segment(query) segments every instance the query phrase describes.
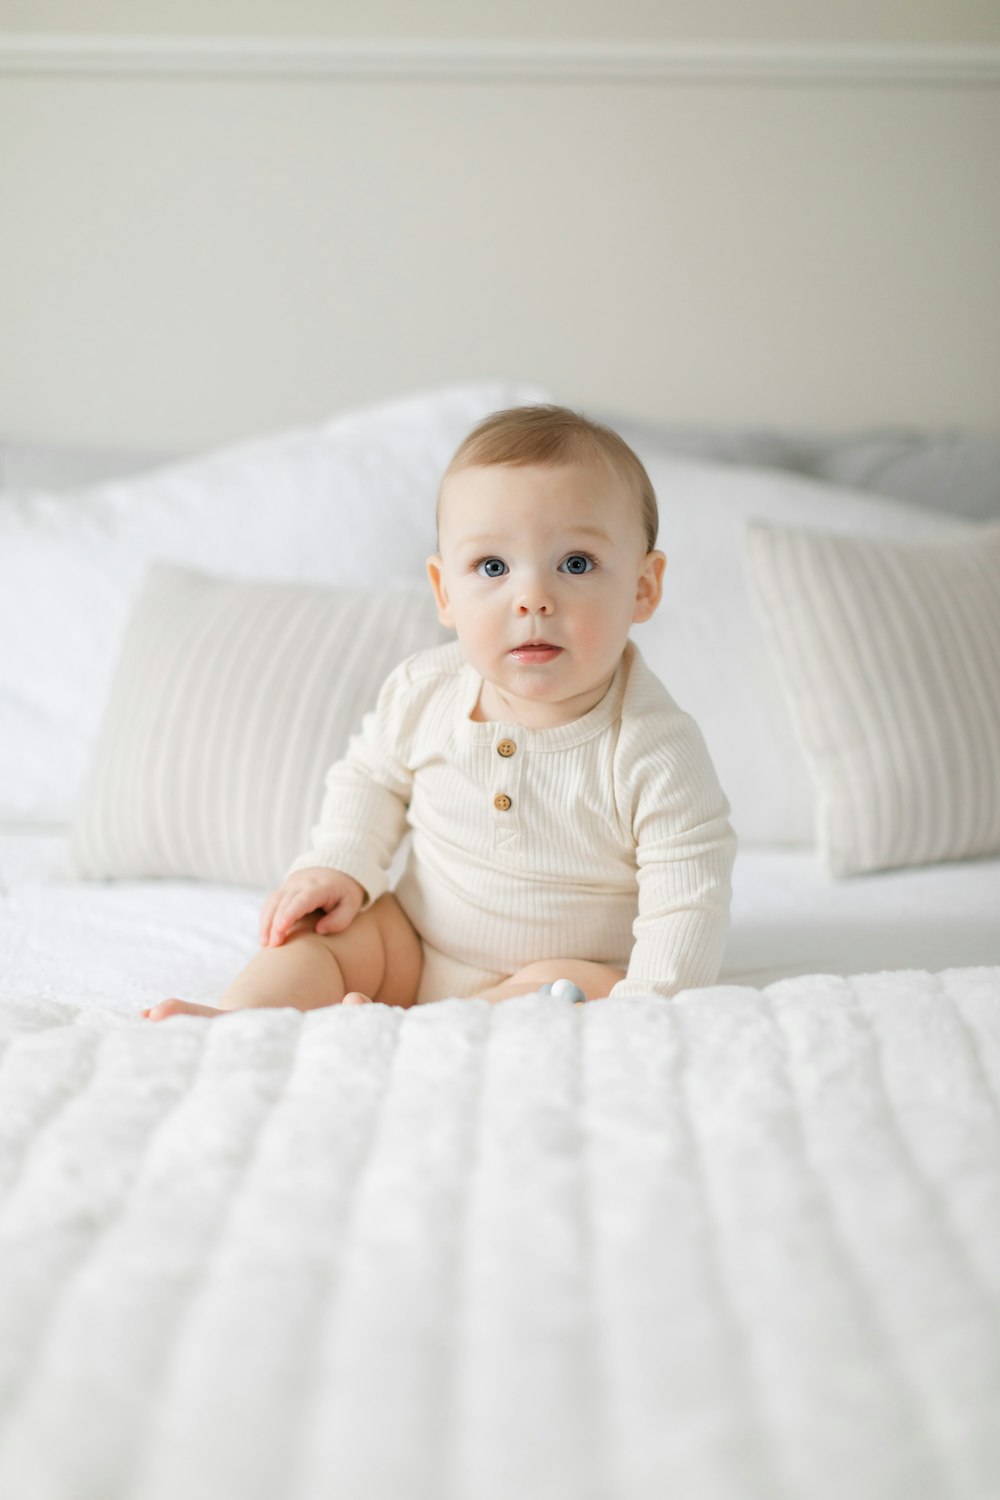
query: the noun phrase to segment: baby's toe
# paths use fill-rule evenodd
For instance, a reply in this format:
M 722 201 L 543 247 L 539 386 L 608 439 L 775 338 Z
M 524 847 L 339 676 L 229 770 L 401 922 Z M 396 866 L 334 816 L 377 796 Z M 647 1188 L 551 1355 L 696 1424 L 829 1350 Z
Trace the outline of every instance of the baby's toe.
M 141 1012 L 143 1016 L 152 1021 L 161 1021 L 179 1014 L 189 1014 L 200 1016 L 214 1017 L 222 1013 L 216 1008 L 197 1004 L 177 999 L 169 999 Z
M 351 1005 L 370 1004 L 374 1003 L 372 998 L 360 992 L 349 992 L 344 995 L 343 1002 L 344 1005 Z

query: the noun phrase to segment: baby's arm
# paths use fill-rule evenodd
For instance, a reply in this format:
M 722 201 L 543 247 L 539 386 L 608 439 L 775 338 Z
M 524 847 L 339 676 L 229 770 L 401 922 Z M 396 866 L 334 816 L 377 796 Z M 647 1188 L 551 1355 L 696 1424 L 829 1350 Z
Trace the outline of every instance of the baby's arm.
M 345 927 L 357 909 L 368 910 L 389 888 L 389 867 L 406 830 L 413 775 L 408 763 L 411 691 L 407 661 L 392 672 L 381 689 L 375 708 L 365 716 L 360 731 L 351 737 L 345 755 L 328 769 L 318 823 L 311 829 L 310 848 L 293 861 L 286 874 L 286 882 L 303 873 L 315 878 L 320 870 L 349 879 L 362 891 L 361 906 L 352 910 Z M 321 930 L 334 931 L 339 929 L 321 925 Z M 332 919 L 333 906 L 325 908 Z
M 261 912 L 259 937 L 261 946 L 280 946 L 291 928 L 300 918 L 320 909 L 326 913 L 315 926 L 316 934 L 325 935 L 346 930 L 365 901 L 365 891 L 358 881 L 341 871 L 320 867 L 311 867 L 294 872 L 267 898 Z
M 728 820 L 730 810 L 698 727 L 687 714 L 671 717 L 668 736 L 652 746 L 644 745 L 628 767 L 637 866 L 638 914 L 633 926 L 634 944 L 625 978 L 613 987 L 612 996 L 657 993 L 669 997 L 684 989 L 713 984 L 718 977 L 730 924 L 731 878 L 737 840 Z

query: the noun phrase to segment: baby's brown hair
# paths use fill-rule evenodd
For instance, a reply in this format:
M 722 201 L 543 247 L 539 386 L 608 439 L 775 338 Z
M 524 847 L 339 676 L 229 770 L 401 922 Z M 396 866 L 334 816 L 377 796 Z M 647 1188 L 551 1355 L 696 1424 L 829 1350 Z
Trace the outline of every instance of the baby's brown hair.
M 638 501 L 648 550 L 655 549 L 658 530 L 658 510 L 655 492 L 646 470 L 634 451 L 614 430 L 562 405 L 536 405 L 508 408 L 490 414 L 475 427 L 461 443 L 445 471 L 441 484 L 451 475 L 465 468 L 495 465 L 556 465 L 578 461 L 605 461 Z

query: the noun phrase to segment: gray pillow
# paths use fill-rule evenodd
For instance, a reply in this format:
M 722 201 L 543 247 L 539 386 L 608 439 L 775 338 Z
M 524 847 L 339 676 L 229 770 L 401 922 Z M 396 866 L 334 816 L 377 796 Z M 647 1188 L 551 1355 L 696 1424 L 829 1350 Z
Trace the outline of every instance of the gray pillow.
M 941 509 L 972 519 L 986 520 L 1000 516 L 1000 435 L 944 432 L 923 436 L 905 432 L 888 432 L 831 445 L 814 458 L 810 472 L 834 484 L 862 488 L 918 504 Z
M 1000 515 L 1000 434 L 943 429 L 923 432 L 908 428 L 862 429 L 837 433 L 758 426 L 716 426 L 705 424 L 660 425 L 605 416 L 647 464 L 669 457 L 796 472 L 843 487 L 879 494 L 971 519 L 987 520 Z

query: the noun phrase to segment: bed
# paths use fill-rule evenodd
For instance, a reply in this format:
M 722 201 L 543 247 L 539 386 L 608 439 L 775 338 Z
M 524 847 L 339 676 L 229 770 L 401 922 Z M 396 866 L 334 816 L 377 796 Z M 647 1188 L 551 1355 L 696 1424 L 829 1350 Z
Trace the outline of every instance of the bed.
M 550 397 L 531 385 L 491 382 L 420 393 L 290 433 L 132 473 L 122 457 L 51 482 L 42 455 L 8 452 L 0 513 L 0 784 L 8 789 L 0 829 L 0 1493 L 26 1500 L 311 1500 L 335 1494 L 358 1500 L 660 1500 L 991 1499 L 1000 1493 L 1000 783 L 990 731 L 999 695 L 996 449 L 992 439 L 898 432 L 840 435 L 648 429 L 615 419 L 647 463 L 661 500 L 668 597 L 638 644 L 704 730 L 740 834 L 730 942 L 716 987 L 574 1007 L 552 997 L 240 1014 L 145 1025 L 138 1010 L 169 993 L 209 1002 L 253 951 L 260 898 L 315 807 L 316 766 L 376 690 L 384 661 L 438 637 L 419 583 L 435 477 L 471 421 L 502 404 Z M 274 618 L 292 613 L 339 648 L 327 719 L 291 737 L 291 708 L 260 687 Z M 270 667 L 283 684 L 331 668 L 292 631 Z M 914 599 L 934 638 L 918 652 L 886 655 Z M 890 728 L 913 716 L 900 751 L 877 708 L 891 700 Z M 832 607 L 859 576 L 864 594 L 843 616 Z M 252 806 L 260 823 L 250 844 L 232 831 Z M 835 676 L 851 708 L 814 692 Z M 925 675 L 949 640 L 945 677 Z M 226 774 L 201 795 L 221 754 Z

